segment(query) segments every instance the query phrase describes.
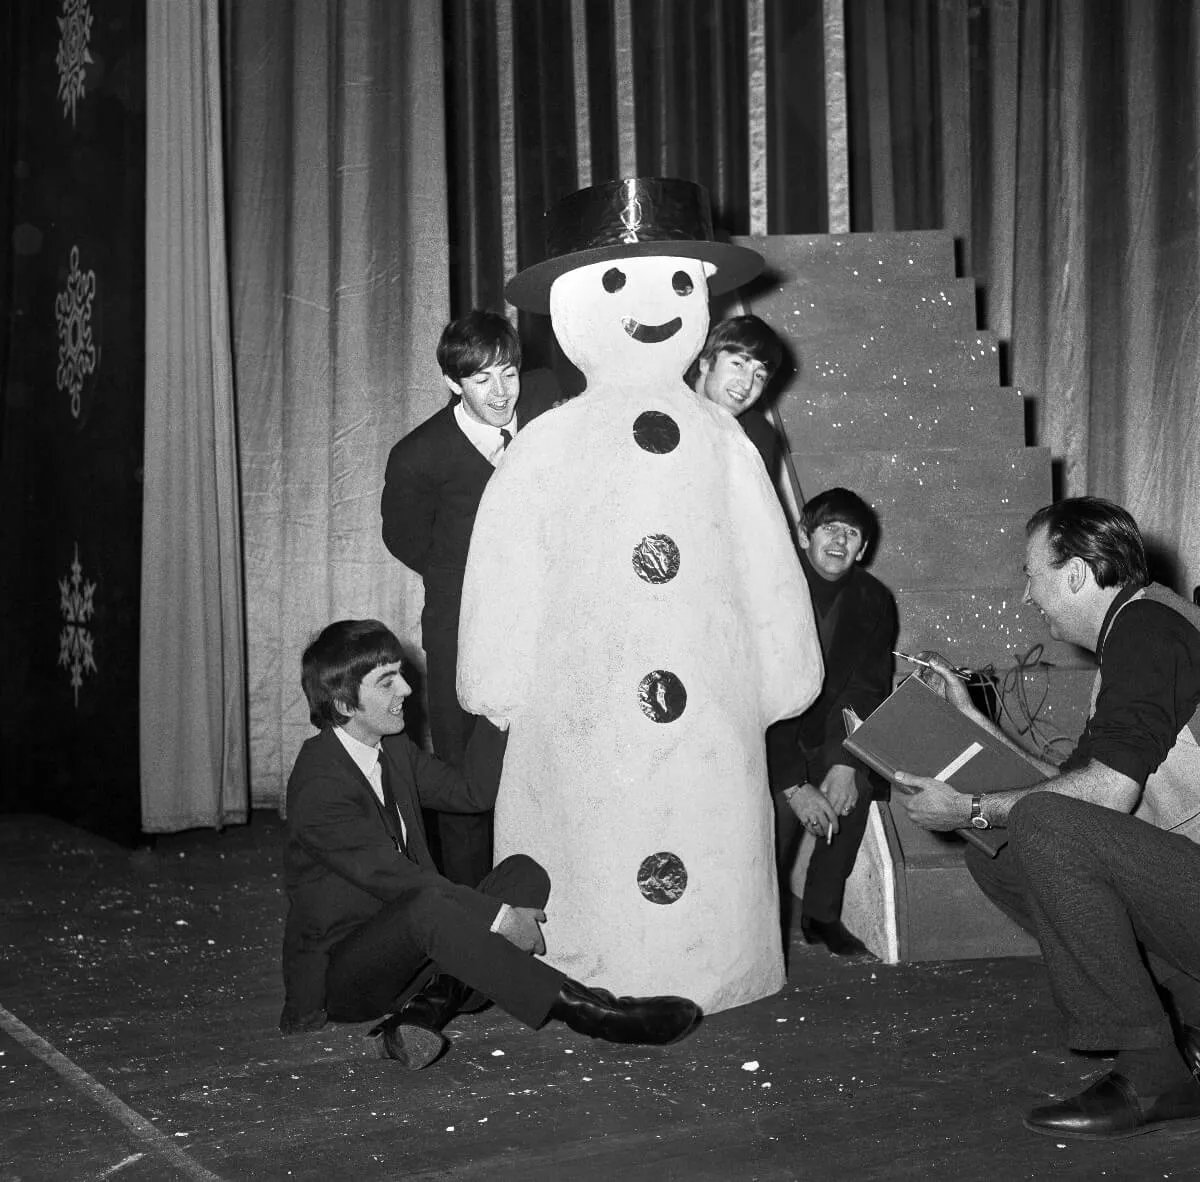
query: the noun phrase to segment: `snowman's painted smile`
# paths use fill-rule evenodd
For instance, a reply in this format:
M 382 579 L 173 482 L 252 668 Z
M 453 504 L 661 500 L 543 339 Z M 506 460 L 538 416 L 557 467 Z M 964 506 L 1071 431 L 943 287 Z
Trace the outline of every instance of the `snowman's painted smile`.
M 682 328 L 682 319 L 678 317 L 659 325 L 644 325 L 632 318 L 626 316 L 622 321 L 623 328 L 630 337 L 641 343 L 659 343 L 669 339 Z

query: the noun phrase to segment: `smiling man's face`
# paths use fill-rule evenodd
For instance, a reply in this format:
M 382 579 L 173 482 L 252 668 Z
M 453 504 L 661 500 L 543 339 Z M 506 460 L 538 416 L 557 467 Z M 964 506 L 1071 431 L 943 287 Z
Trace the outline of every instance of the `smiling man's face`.
M 844 577 L 865 554 L 866 540 L 861 529 L 856 525 L 848 522 L 831 520 L 814 527 L 810 535 L 800 530 L 798 538 L 801 548 L 806 551 L 810 562 L 820 576 L 829 581 L 835 581 Z
M 712 265 L 688 258 L 652 256 L 604 261 L 583 266 L 558 278 L 550 290 L 550 310 L 556 336 L 569 358 L 587 375 L 629 372 L 643 380 L 668 375 L 676 380 L 702 347 L 708 328 L 707 276 Z
M 704 397 L 737 416 L 754 405 L 762 395 L 770 378 L 770 372 L 764 363 L 739 350 L 722 349 L 712 361 L 700 360 L 698 390 Z

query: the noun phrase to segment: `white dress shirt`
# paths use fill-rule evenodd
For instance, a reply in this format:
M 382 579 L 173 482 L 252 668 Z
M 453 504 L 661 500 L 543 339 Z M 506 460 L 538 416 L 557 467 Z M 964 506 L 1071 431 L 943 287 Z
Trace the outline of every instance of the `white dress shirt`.
M 350 735 L 341 727 L 335 727 L 334 732 L 351 757 L 367 779 L 380 803 L 385 809 L 388 807 L 383 788 L 381 763 L 381 751 L 379 745 L 369 746 Z M 407 832 L 404 820 L 397 806 L 396 814 L 400 827 L 403 841 L 407 844 Z
M 454 416 L 460 429 L 479 453 L 495 467 L 499 465 L 505 450 L 505 443 L 500 433 L 501 429 L 475 419 L 465 409 L 461 400 L 454 406 Z M 515 411 L 512 417 L 502 429 L 514 437 L 518 429 L 517 415 Z

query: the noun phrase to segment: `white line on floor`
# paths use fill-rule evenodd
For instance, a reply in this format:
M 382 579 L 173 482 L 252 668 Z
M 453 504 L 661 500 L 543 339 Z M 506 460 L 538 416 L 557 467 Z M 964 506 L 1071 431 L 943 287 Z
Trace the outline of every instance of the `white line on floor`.
M 201 1182 L 221 1182 L 220 1177 L 204 1168 L 190 1157 L 148 1120 L 140 1115 L 3 1007 L 0 1005 L 0 1027 L 60 1075 L 65 1081 L 92 1100 L 122 1124 L 155 1154 L 165 1158 L 189 1178 Z

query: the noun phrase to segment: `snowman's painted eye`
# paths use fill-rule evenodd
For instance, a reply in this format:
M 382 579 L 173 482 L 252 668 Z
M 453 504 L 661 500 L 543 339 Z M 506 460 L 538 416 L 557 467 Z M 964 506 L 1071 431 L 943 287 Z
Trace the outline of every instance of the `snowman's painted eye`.
M 681 297 L 689 295 L 692 293 L 694 287 L 692 279 L 690 275 L 683 271 L 677 271 L 673 276 L 672 282 L 675 293 Z
M 602 278 L 602 282 L 605 289 L 610 294 L 618 292 L 625 286 L 626 280 L 626 276 L 624 272 L 618 268 L 611 268 L 605 272 Z

